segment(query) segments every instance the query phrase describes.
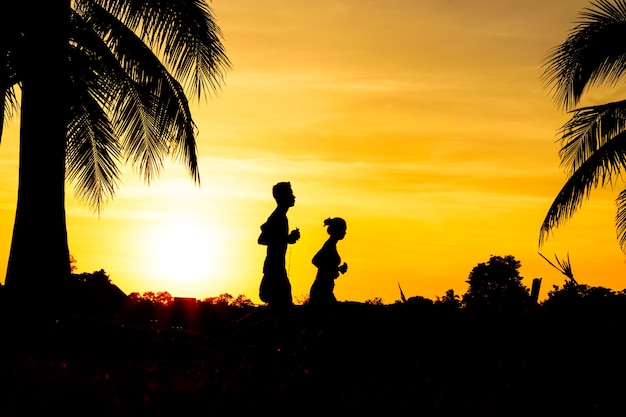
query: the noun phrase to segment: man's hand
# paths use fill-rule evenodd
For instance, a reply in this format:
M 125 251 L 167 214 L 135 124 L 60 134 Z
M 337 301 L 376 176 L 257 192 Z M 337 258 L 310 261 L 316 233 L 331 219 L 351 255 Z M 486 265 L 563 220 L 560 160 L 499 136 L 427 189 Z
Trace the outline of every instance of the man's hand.
M 293 230 L 292 230 L 288 236 L 288 243 L 292 244 L 296 242 L 300 237 L 300 232 L 298 228 L 297 228 Z

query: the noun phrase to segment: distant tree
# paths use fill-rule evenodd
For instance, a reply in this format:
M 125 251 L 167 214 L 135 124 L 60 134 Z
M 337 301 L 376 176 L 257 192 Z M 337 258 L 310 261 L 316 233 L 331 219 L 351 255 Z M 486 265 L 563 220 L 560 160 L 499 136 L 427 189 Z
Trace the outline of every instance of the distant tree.
M 165 291 L 153 292 L 155 291 L 149 291 L 141 293 L 133 292 L 128 295 L 123 319 L 133 323 L 155 326 L 159 327 L 167 324 L 174 301 L 174 297 L 169 292 Z
M 125 321 L 136 324 L 145 324 L 153 322 L 156 317 L 156 305 L 152 302 L 153 297 L 149 297 L 150 299 L 143 297 L 148 293 L 141 294 L 138 292 L 131 292 L 128 297 L 123 317 Z
M 105 271 L 106 270 L 102 269 L 101 270 L 90 273 L 72 274 L 76 281 L 82 282 L 89 283 L 93 285 L 104 285 L 112 283 L 109 276 Z
M 553 289 L 548 293 L 548 297 L 542 304 L 544 308 L 550 311 L 556 311 L 562 314 L 573 316 L 582 314 L 597 313 L 613 307 L 619 302 L 624 305 L 622 301 L 624 297 L 612 290 L 601 286 L 591 286 L 584 284 L 579 284 L 568 279 L 561 287 L 553 284 Z
M 142 299 L 141 294 L 138 292 L 132 292 L 128 294 L 128 298 L 130 302 L 137 303 L 141 301 Z
M 231 302 L 231 306 L 236 307 L 242 308 L 245 307 L 253 307 L 254 303 L 248 298 L 244 295 L 242 294 L 238 296 Z
M 227 293 L 223 293 L 216 297 L 209 297 L 202 300 L 204 304 L 219 306 L 226 306 L 238 308 L 241 307 L 253 307 L 254 303 L 248 298 L 242 294 L 238 295 L 235 299 L 231 294 Z
M 77 261 L 75 257 L 71 254 L 70 255 L 70 260 L 69 258 L 70 264 L 70 269 L 71 273 L 74 273 L 78 267 L 75 265 Z
M 301 305 L 305 306 L 309 304 L 310 299 L 309 294 L 305 294 L 300 296 L 295 296 L 295 304 Z
M 158 291 L 156 295 L 155 302 L 164 306 L 170 306 L 173 302 L 174 299 L 170 293 L 166 291 Z
M 171 305 L 173 301 L 173 297 L 169 292 L 165 291 L 154 292 L 152 291 L 147 291 L 140 295 L 136 292 L 130 293 L 129 297 L 132 301 L 141 302 L 148 302 L 157 305 L 163 306 L 167 306 Z
M 493 312 L 509 312 L 518 311 L 526 306 L 530 299 L 529 289 L 522 284 L 522 278 L 518 272 L 522 264 L 511 255 L 502 257 L 492 255 L 488 262 L 478 264 L 471 272 L 467 281 L 469 285 L 468 291 L 462 296 L 462 302 L 466 308 L 470 309 Z
M 376 298 L 366 300 L 365 303 L 365 304 L 372 305 L 383 305 L 383 301 L 382 298 L 378 297 L 374 297 Z
M 459 308 L 462 306 L 461 297 L 457 294 L 455 294 L 454 289 L 448 289 L 444 295 L 440 297 L 438 296 L 436 297 L 435 304 L 440 305 L 447 306 L 453 308 Z
M 139 297 L 140 301 L 147 301 L 151 303 L 155 303 L 156 298 L 156 294 L 152 291 L 149 291 L 145 292 Z
M 435 303 L 431 299 L 421 296 L 411 296 L 404 302 L 402 303 L 412 306 L 431 306 Z
M 204 303 L 209 304 L 216 305 L 229 306 L 233 300 L 233 296 L 227 293 L 223 293 L 216 297 L 212 297 L 206 298 L 203 301 Z

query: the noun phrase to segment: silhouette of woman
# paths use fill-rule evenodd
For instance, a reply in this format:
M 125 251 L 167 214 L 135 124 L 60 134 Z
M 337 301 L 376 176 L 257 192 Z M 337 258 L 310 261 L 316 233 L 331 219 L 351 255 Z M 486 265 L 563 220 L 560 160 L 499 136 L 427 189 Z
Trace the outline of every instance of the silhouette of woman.
M 327 240 L 313 258 L 312 262 L 317 268 L 317 274 L 310 290 L 309 304 L 312 306 L 328 306 L 336 303 L 336 299 L 334 293 L 335 280 L 340 274 L 344 274 L 348 267 L 346 263 L 341 264 L 341 259 L 337 250 L 337 242 L 345 237 L 347 229 L 346 223 L 344 219 L 338 217 L 334 218 L 328 218 L 324 220 L 324 225 L 327 226 L 327 232 L 329 236 Z

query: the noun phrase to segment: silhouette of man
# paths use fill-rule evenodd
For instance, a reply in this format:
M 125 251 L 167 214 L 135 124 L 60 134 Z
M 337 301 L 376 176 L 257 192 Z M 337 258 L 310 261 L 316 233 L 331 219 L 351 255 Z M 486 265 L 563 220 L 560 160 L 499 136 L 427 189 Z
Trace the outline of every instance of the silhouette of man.
M 291 306 L 293 302 L 290 284 L 285 265 L 285 257 L 288 244 L 294 244 L 300 237 L 299 228 L 289 232 L 287 210 L 295 205 L 295 199 L 290 182 L 279 182 L 272 187 L 272 194 L 278 205 L 261 227 L 261 233 L 258 239 L 258 243 L 267 246 L 267 252 L 263 267 L 263 276 L 260 286 L 259 296 L 261 300 L 273 308 L 282 308 Z

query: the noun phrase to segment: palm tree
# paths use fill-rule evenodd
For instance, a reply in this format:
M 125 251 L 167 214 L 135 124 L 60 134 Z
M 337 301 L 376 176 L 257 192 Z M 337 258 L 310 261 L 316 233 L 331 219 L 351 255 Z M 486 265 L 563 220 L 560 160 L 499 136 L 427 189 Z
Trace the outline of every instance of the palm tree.
M 212 10 L 205 0 L 37 0 L 26 2 L 5 2 L 0 5 L 0 90 L 3 98 L 0 102 L 0 124 L 20 110 L 20 143 L 18 199 L 5 286 L 19 294 L 37 292 L 44 295 L 70 275 L 70 266 L 64 202 L 66 181 L 73 183 L 76 195 L 98 213 L 114 194 L 119 184 L 119 163 L 130 162 L 148 183 L 158 177 L 165 158 L 171 157 L 185 164 L 193 180 L 199 184 L 195 127 L 188 104 L 187 94 L 200 98 L 219 89 L 230 66 L 222 44 L 222 34 L 214 19 Z
M 555 101 L 572 113 L 572 117 L 561 129 L 561 148 L 559 152 L 561 163 L 569 177 L 549 209 L 540 230 L 539 245 L 543 244 L 552 230 L 570 218 L 595 188 L 615 185 L 626 168 L 626 100 L 597 105 L 575 108 L 588 88 L 604 83 L 613 87 L 622 77 L 626 70 L 626 43 L 622 42 L 626 35 L 626 0 L 597 0 L 579 13 L 580 19 L 563 44 L 552 49 L 547 56 L 544 69 L 544 80 L 554 96 Z M 617 236 L 621 249 L 626 252 L 626 188 L 619 193 L 616 200 L 617 206 L 616 224 Z

